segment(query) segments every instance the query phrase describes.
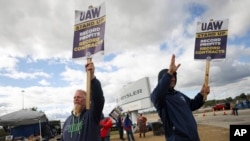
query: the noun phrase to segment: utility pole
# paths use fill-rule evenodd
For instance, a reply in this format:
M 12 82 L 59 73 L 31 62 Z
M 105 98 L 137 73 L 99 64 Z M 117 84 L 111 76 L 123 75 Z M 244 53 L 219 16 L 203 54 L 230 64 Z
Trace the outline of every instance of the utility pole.
M 22 90 L 21 93 L 22 91 L 22 109 L 24 109 L 24 92 L 26 91 Z

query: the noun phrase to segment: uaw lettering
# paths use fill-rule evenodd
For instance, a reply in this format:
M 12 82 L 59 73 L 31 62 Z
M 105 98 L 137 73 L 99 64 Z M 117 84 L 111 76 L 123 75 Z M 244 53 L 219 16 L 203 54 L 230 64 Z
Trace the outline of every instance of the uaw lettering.
M 250 125 L 230 125 L 230 141 L 249 141 L 250 137 Z
M 86 11 L 85 13 L 85 11 L 80 13 L 80 21 L 90 20 L 91 19 L 98 18 L 100 14 L 101 8 L 101 6 L 97 7 L 96 7 Z
M 213 22 L 205 23 L 201 23 L 201 30 L 204 31 L 208 31 L 221 30 L 223 23 L 223 21 L 211 21 Z
M 137 89 L 139 90 L 136 90 L 130 93 L 128 93 L 120 98 L 122 99 L 120 100 L 123 100 L 131 97 L 139 94 L 142 93 L 142 89 Z

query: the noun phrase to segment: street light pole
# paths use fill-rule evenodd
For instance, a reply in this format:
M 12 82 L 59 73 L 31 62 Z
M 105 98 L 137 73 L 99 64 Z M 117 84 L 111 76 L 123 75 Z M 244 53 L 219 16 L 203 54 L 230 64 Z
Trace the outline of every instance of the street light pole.
M 22 109 L 24 109 L 24 92 L 26 91 L 22 90 L 21 93 L 22 91 Z

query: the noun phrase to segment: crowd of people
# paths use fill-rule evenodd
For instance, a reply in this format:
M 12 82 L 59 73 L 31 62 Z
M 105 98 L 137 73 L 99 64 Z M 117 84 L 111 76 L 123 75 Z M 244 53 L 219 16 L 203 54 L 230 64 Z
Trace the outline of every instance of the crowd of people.
M 122 114 L 118 115 L 118 117 L 116 121 L 116 126 L 119 132 L 119 137 L 121 141 L 123 141 L 125 140 L 124 135 L 124 131 L 126 131 L 127 139 L 128 141 L 133 140 L 131 141 L 135 141 L 134 133 L 133 132 L 134 127 L 135 129 L 135 130 L 139 132 L 139 138 L 144 137 L 146 137 L 147 127 L 147 118 L 140 113 L 137 119 L 136 123 L 133 124 L 131 119 L 130 118 L 130 112 L 128 112 L 123 115 Z M 134 126 L 137 125 L 136 127 Z M 126 118 L 123 118 L 124 117 Z
M 196 110 L 204 104 L 204 98 L 209 94 L 210 90 L 209 86 L 205 84 L 202 85 L 200 90 L 194 98 L 190 98 L 181 92 L 176 90 L 175 87 L 177 80 L 177 71 L 181 64 L 175 65 L 175 56 L 173 53 L 170 63 L 169 68 L 161 70 L 158 75 L 158 82 L 151 95 L 151 100 L 155 107 L 162 122 L 166 140 L 171 141 L 180 141 L 184 140 L 189 141 L 199 141 L 199 139 L 196 122 L 192 113 L 192 111 Z M 85 66 L 86 71 L 90 71 L 91 85 L 90 109 L 86 109 L 86 91 L 80 89 L 75 92 L 73 100 L 74 106 L 70 116 L 66 120 L 63 126 L 62 133 L 62 141 L 101 141 L 110 141 L 110 130 L 113 124 L 111 119 L 108 117 L 104 117 L 103 110 L 105 100 L 100 82 L 95 75 L 95 67 L 93 62 L 88 62 Z M 126 132 L 128 141 L 136 141 L 132 131 L 133 127 L 133 124 L 130 118 L 130 112 L 126 112 L 124 120 L 123 115 L 119 115 L 116 121 L 116 125 L 119 131 L 120 140 L 125 141 L 123 133 L 124 129 Z M 140 114 L 137 119 L 137 124 L 139 133 L 139 137 L 146 137 L 146 124 L 147 118 Z

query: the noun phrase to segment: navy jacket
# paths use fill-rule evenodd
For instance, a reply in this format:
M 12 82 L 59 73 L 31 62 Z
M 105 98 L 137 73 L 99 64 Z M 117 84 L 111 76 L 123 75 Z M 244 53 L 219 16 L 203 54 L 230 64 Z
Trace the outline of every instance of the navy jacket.
M 123 128 L 123 120 L 121 116 L 119 115 L 118 115 L 116 123 L 116 127 L 119 128 Z
M 124 129 L 127 131 L 131 129 L 133 125 L 131 119 L 129 118 L 129 114 L 127 114 L 124 120 Z
M 167 73 L 163 75 L 163 76 L 159 81 L 156 87 L 153 91 L 151 95 L 151 100 L 153 103 L 163 123 L 163 127 L 165 131 L 165 136 L 167 140 L 168 141 L 198 141 L 200 140 L 198 134 L 196 121 L 195 120 L 192 111 L 193 111 L 199 108 L 204 104 L 203 100 L 203 96 L 199 93 L 196 95 L 194 99 L 191 99 L 182 93 L 178 91 L 169 89 L 169 87 L 171 80 L 172 76 Z
M 81 113 L 79 117 L 74 116 L 73 112 L 66 120 L 63 126 L 62 137 L 62 141 L 101 141 L 100 134 L 100 128 L 99 124 L 102 114 L 102 112 L 104 104 L 104 98 L 103 93 L 100 82 L 95 78 L 96 79 L 91 80 L 91 106 L 89 110 L 85 110 Z

